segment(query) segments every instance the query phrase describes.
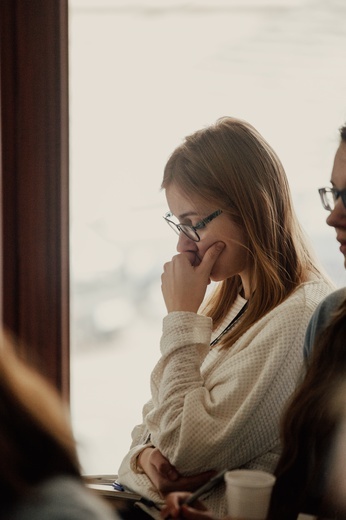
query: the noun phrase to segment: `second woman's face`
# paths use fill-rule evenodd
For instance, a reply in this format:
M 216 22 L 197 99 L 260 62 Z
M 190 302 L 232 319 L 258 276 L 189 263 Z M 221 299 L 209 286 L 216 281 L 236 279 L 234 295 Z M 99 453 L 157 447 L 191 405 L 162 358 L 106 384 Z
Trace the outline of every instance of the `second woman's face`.
M 184 233 L 180 233 L 176 251 L 187 255 L 192 265 L 197 266 L 200 264 L 206 251 L 215 243 L 220 241 L 224 243 L 225 247 L 214 265 L 210 276 L 213 281 L 221 281 L 237 274 L 241 276 L 245 292 L 249 282 L 249 255 L 246 246 L 246 238 L 242 229 L 232 221 L 226 213 L 222 213 L 204 227 L 198 230 L 200 241 L 196 242 L 188 238 Z M 169 208 L 173 214 L 180 223 L 194 226 L 219 208 L 209 206 L 204 200 L 197 196 L 192 198 L 188 198 L 173 184 L 166 189 L 166 196 Z
M 340 250 L 344 257 L 344 264 L 346 268 L 346 209 L 340 197 L 337 200 L 334 208 L 328 216 L 326 220 L 327 224 L 335 228 L 337 241 L 340 243 Z M 342 141 L 336 153 L 332 172 L 331 181 L 332 185 L 339 190 L 346 190 L 346 142 Z

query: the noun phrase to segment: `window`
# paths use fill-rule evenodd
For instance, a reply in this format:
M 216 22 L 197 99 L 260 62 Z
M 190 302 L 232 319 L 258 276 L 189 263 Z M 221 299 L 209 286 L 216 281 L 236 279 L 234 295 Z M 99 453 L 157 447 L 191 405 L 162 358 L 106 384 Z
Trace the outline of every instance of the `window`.
M 131 428 L 141 420 L 141 408 L 149 394 L 149 375 L 159 355 L 159 342 L 164 306 L 160 291 L 160 276 L 163 263 L 175 253 L 175 238 L 161 217 L 167 211 L 164 197 L 159 188 L 165 160 L 184 136 L 224 115 L 233 115 L 248 120 L 260 131 L 278 153 L 288 174 L 298 215 L 323 264 L 338 286 L 344 282 L 344 270 L 333 232 L 325 223 L 326 214 L 320 203 L 317 189 L 328 183 L 338 139 L 337 129 L 346 119 L 344 96 L 346 80 L 343 64 L 346 58 L 346 35 L 343 24 L 346 8 L 342 2 L 291 0 L 194 0 L 188 1 L 70 0 L 71 228 L 71 400 L 74 425 L 84 468 L 87 473 L 116 473 L 120 461 L 129 446 Z

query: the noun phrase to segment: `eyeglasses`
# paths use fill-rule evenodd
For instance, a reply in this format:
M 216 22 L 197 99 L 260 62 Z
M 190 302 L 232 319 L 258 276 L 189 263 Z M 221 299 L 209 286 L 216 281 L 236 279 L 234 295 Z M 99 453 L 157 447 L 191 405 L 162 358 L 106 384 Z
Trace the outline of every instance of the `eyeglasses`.
M 329 211 L 333 211 L 336 201 L 340 197 L 346 209 L 346 189 L 342 190 L 337 190 L 339 189 L 328 187 L 318 189 L 321 198 L 322 204 L 325 209 Z
M 200 241 L 200 237 L 197 232 L 197 230 L 205 228 L 208 223 L 209 223 L 223 212 L 219 209 L 200 221 L 195 226 L 182 224 L 180 223 L 177 224 L 170 219 L 174 216 L 170 211 L 163 217 L 171 228 L 179 235 L 182 231 L 188 238 L 194 241 L 198 242 Z

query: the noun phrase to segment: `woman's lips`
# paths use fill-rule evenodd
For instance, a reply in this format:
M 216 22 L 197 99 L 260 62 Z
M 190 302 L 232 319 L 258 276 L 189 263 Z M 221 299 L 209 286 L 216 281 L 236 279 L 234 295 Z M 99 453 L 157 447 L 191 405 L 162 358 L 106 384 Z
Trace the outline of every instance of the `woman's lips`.
M 195 255 L 194 263 L 191 265 L 195 266 L 195 267 L 200 265 L 202 259 L 201 259 L 197 253 Z
M 343 235 L 342 238 L 340 235 L 336 237 L 337 241 L 340 243 L 340 247 L 339 250 L 340 250 L 342 254 L 346 255 L 346 239 Z M 344 234 L 343 232 L 342 235 Z
M 346 253 L 346 238 L 342 235 L 344 235 L 344 232 L 340 233 L 339 232 L 339 237 L 337 234 L 336 239 L 340 244 L 340 248 L 339 248 L 343 255 L 345 255 Z
M 197 252 L 196 252 L 189 251 L 185 253 L 187 256 L 191 264 L 191 265 L 195 267 L 200 265 L 201 261 L 201 259 L 199 256 Z

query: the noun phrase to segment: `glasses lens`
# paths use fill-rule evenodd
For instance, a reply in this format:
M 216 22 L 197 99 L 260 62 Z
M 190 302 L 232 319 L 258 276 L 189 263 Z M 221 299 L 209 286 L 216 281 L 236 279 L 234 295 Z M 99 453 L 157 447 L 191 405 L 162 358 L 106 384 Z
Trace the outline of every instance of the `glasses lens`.
M 199 241 L 200 239 L 199 237 L 193 228 L 189 226 L 180 224 L 180 226 L 179 226 L 182 232 L 190 239 L 194 241 Z
M 165 220 L 172 230 L 178 235 L 180 234 L 180 232 L 176 224 L 170 220 L 166 217 L 165 216 Z
M 331 211 L 334 209 L 335 203 L 335 196 L 333 191 L 329 188 L 325 188 L 320 190 L 320 194 L 322 202 L 323 205 L 325 209 Z
M 190 226 L 178 223 L 173 222 L 172 218 L 174 218 L 172 214 L 170 213 L 169 213 L 164 216 L 164 218 L 167 223 L 173 230 L 179 236 L 181 231 L 182 232 L 190 239 L 194 241 L 199 241 L 200 239 L 196 231 Z

